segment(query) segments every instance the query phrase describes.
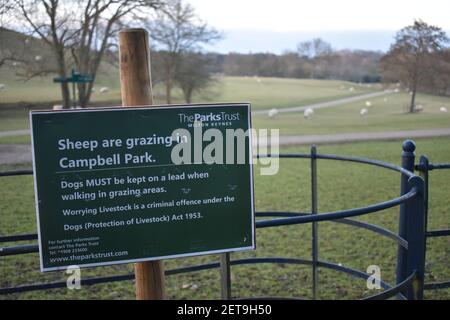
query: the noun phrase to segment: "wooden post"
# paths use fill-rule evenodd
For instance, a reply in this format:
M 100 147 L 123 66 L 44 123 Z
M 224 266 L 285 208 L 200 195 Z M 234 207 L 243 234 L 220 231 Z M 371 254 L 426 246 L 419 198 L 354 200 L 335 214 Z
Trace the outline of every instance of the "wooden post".
M 122 103 L 123 107 L 140 106 L 147 106 L 153 104 L 152 89 L 151 82 L 150 55 L 147 30 L 141 29 L 127 29 L 119 32 L 120 62 L 120 76 Z M 136 296 L 136 300 L 161 300 L 165 298 L 164 274 L 163 261 L 150 261 L 135 264 Z

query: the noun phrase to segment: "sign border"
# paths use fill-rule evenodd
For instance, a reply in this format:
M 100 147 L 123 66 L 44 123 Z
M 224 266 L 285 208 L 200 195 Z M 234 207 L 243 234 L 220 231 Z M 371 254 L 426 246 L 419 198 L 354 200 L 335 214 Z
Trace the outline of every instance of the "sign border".
M 30 125 L 34 184 L 36 213 L 37 221 L 37 228 L 39 251 L 40 271 L 45 272 L 61 270 L 67 270 L 71 265 L 55 267 L 44 267 L 42 250 L 39 202 L 37 187 L 35 152 L 33 121 L 33 115 L 38 114 L 71 113 L 114 111 L 150 110 L 161 109 L 180 108 L 219 107 L 226 107 L 243 106 L 247 107 L 248 113 L 248 130 L 252 131 L 251 110 L 251 103 L 246 102 L 242 103 L 214 103 L 210 104 L 206 103 L 183 105 L 185 104 L 162 105 L 149 105 L 125 107 L 121 106 L 113 107 L 106 107 L 59 110 L 34 110 L 30 111 Z M 249 162 L 250 172 L 251 214 L 252 243 L 251 246 L 198 252 L 194 253 L 187 253 L 163 256 L 152 257 L 113 261 L 105 262 L 81 264 L 75 264 L 81 268 L 97 267 L 124 264 L 178 258 L 199 256 L 213 254 L 227 253 L 244 251 L 256 249 L 255 205 L 254 202 L 254 184 L 253 151 L 253 139 L 252 134 L 249 134 Z

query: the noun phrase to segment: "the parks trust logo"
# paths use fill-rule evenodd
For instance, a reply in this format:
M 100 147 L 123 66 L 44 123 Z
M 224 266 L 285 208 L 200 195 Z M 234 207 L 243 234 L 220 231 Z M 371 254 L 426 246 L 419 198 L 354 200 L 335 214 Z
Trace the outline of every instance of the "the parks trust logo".
M 198 113 L 191 114 L 181 113 L 178 114 L 179 120 L 181 124 L 187 124 L 188 127 L 194 127 L 195 125 L 199 125 L 205 127 L 231 126 L 233 122 L 241 120 L 241 117 L 239 113 L 217 112 L 211 112 L 206 114 Z

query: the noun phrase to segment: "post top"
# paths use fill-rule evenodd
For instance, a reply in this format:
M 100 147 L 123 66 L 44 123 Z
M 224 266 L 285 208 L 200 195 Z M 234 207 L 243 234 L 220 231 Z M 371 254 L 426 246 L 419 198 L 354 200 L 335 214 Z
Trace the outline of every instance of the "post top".
M 408 152 L 414 152 L 416 148 L 416 145 L 414 141 L 412 140 L 405 140 L 402 145 L 403 151 Z
M 118 33 L 130 33 L 134 32 L 137 33 L 141 32 L 144 33 L 148 33 L 148 31 L 146 29 L 142 28 L 125 28 L 127 29 L 123 29 Z

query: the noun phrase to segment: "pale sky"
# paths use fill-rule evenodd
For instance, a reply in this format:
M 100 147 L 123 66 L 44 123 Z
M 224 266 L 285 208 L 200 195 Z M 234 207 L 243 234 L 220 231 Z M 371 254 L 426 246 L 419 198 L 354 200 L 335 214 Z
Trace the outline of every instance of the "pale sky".
M 185 0 L 195 8 L 198 15 L 210 25 L 225 33 L 225 39 L 207 49 L 224 53 L 232 51 L 241 52 L 271 52 L 280 53 L 286 50 L 294 50 L 297 42 L 309 40 L 314 37 L 320 37 L 329 42 L 337 49 L 361 49 L 386 51 L 393 40 L 395 32 L 406 26 L 411 25 L 414 19 L 421 19 L 430 24 L 436 25 L 450 33 L 450 0 L 306 0 Z
M 254 29 L 276 31 L 348 30 L 397 30 L 409 24 L 415 19 L 420 18 L 428 23 L 437 25 L 446 30 L 450 29 L 450 0 L 317 0 L 186 0 L 193 5 L 200 16 L 214 27 L 224 29 Z

